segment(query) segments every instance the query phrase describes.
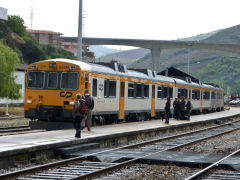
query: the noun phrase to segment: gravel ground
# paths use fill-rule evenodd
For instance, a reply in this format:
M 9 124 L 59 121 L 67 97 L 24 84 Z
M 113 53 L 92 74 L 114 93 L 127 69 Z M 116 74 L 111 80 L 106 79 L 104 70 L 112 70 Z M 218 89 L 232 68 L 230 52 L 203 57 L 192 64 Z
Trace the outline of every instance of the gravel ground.
M 115 172 L 114 173 L 104 177 L 94 179 L 97 180 L 147 180 L 154 180 L 158 179 L 165 180 L 180 180 L 185 179 L 195 173 L 199 171 L 200 171 L 200 169 L 184 167 L 175 166 L 167 165 L 166 166 L 162 165 L 146 165 L 138 164 Z
M 0 127 L 5 127 L 16 126 L 20 126 L 29 125 L 29 123 L 30 119 L 21 118 L 21 119 L 4 120 L 0 120 Z
M 236 131 L 229 134 L 223 135 L 219 137 L 214 138 L 209 140 L 206 140 L 196 144 L 182 148 L 178 151 L 191 152 L 200 153 L 219 154 L 229 154 L 234 151 L 235 151 L 240 148 L 240 143 L 239 139 L 240 135 L 240 130 L 238 131 Z

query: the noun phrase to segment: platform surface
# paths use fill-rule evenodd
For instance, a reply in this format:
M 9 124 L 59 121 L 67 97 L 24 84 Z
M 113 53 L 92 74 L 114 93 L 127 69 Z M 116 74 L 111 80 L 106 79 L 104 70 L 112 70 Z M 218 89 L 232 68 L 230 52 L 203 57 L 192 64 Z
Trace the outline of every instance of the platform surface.
M 174 126 L 181 125 L 185 123 L 190 123 L 200 121 L 204 121 L 212 119 L 216 119 L 225 117 L 229 117 L 240 114 L 240 108 L 230 108 L 230 110 L 226 110 L 224 111 L 206 114 L 192 116 L 190 121 L 184 120 L 175 120 L 171 118 L 169 125 L 165 124 L 163 120 L 154 120 L 137 122 L 117 124 L 101 126 L 95 126 L 91 128 L 91 131 L 87 131 L 87 127 L 82 131 L 82 135 L 81 139 L 76 138 L 74 137 L 75 133 L 74 129 L 61 130 L 41 132 L 14 135 L 4 136 L 0 136 L 0 156 L 4 156 L 8 152 L 14 153 L 19 152 L 19 153 L 25 149 L 25 151 L 31 149 L 31 150 L 35 149 L 40 146 L 45 146 L 45 149 L 49 145 L 57 145 L 66 142 L 72 143 L 80 140 L 84 142 L 84 140 L 91 139 L 96 139 L 103 136 L 107 136 L 111 135 L 143 130 L 152 129 L 169 126 Z

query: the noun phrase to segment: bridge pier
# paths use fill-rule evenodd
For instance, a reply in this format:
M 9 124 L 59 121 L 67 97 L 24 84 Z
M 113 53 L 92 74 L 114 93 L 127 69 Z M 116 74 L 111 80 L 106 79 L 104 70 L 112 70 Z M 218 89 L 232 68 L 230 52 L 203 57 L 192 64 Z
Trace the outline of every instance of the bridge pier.
M 159 48 L 151 48 L 152 63 L 152 70 L 155 70 L 157 73 L 159 71 L 160 65 L 160 59 L 161 49 Z

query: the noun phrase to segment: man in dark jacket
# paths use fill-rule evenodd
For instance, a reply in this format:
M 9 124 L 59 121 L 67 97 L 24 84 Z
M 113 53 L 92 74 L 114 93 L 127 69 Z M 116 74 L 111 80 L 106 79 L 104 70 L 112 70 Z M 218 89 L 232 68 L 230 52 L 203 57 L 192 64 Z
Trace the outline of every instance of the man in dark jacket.
M 169 124 L 170 112 L 171 101 L 170 97 L 167 97 L 167 101 L 165 105 L 166 121 L 165 119 L 165 123 L 168 124 Z
M 173 117 L 176 119 L 177 119 L 177 115 L 175 114 L 177 114 L 176 110 L 176 106 L 178 102 L 178 98 L 175 98 L 174 102 L 173 103 L 173 109 L 174 109 L 173 113 Z
M 185 115 L 185 104 L 186 106 L 185 97 L 183 96 L 181 97 L 180 108 L 180 118 L 183 119 L 184 119 Z
M 189 121 L 190 119 L 190 118 L 192 106 L 190 99 L 188 97 L 187 101 L 186 108 L 188 119 Z
M 82 122 L 82 127 L 83 129 L 86 125 L 86 121 L 87 121 L 87 125 L 88 131 L 91 131 L 92 119 L 92 111 L 94 108 L 94 100 L 91 95 L 89 95 L 88 89 L 85 89 L 84 95 L 83 97 L 87 104 L 89 109 L 86 119 L 85 117 Z

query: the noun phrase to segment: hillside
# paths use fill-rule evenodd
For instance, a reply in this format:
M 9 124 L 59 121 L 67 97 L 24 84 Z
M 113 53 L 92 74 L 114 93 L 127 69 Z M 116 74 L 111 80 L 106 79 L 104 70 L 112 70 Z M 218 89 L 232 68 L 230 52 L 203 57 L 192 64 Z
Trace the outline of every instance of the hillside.
M 213 75 L 211 70 L 219 72 L 224 72 L 228 66 L 225 65 L 227 61 L 236 62 L 240 59 L 240 55 L 219 51 L 199 49 L 189 49 L 190 74 L 194 75 L 202 80 L 202 81 L 209 82 L 209 81 L 219 83 L 225 87 L 229 86 L 228 92 L 240 94 L 240 85 L 238 89 L 231 81 L 235 81 L 240 78 L 240 72 L 237 70 L 238 66 L 233 66 L 232 69 L 233 74 L 231 73 L 228 74 L 224 73 L 216 73 L 216 76 Z M 198 35 L 193 37 L 180 39 L 178 40 L 194 40 L 206 42 L 227 43 L 231 43 L 240 44 L 240 25 L 236 26 L 203 34 Z M 160 66 L 159 71 L 163 70 L 167 67 L 173 66 L 187 73 L 188 62 L 187 64 L 188 56 L 188 49 L 178 49 L 168 49 L 162 50 L 160 59 L 161 63 L 161 68 Z M 151 68 L 151 56 L 150 52 L 146 52 L 143 56 L 134 60 L 132 58 L 131 63 L 127 64 L 129 68 Z M 122 52 L 121 57 L 125 58 L 120 60 L 123 62 L 129 58 L 125 55 L 127 54 L 133 53 L 135 52 L 131 50 L 126 53 Z M 215 65 L 219 60 L 220 62 L 217 68 Z M 112 57 L 115 57 L 113 53 Z M 107 58 L 103 59 L 107 61 Z
M 108 55 L 109 54 L 117 53 L 118 51 L 119 50 L 110 48 L 103 46 L 93 45 L 89 47 L 90 51 L 91 51 L 95 53 L 95 58 L 97 58 Z

